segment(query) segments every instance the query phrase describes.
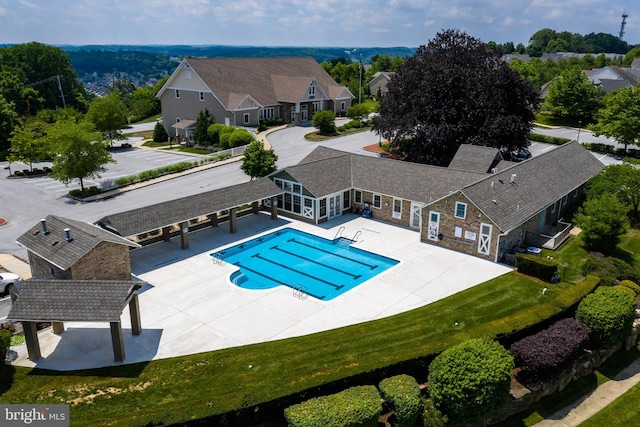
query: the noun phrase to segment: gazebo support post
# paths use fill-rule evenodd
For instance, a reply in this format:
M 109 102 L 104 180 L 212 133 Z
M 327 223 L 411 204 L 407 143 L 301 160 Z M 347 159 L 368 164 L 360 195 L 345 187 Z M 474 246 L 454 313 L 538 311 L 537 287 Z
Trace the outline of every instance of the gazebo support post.
M 116 362 L 120 362 L 124 361 L 125 357 L 124 341 L 122 332 L 121 321 L 115 322 L 110 322 L 110 327 L 114 354 L 114 358 Z
M 56 321 L 52 322 L 52 327 L 53 333 L 59 335 L 63 333 L 65 331 L 63 322 L 54 322 Z
M 253 214 L 257 214 L 259 211 L 259 203 L 257 201 L 253 201 L 255 202 L 252 202 L 252 212 Z
M 170 227 L 163 227 L 162 230 L 162 235 L 163 241 L 167 242 L 170 241 Z
M 209 215 L 210 223 L 211 227 L 217 227 L 218 223 L 218 217 L 217 212 Z
M 272 197 L 271 200 L 271 218 L 272 220 L 276 220 L 277 218 L 277 197 Z
M 186 221 L 180 223 L 180 227 L 181 247 L 183 249 L 188 249 L 189 245 L 188 236 L 188 224 Z
M 139 303 L 138 294 L 134 294 L 129 304 L 130 316 L 131 321 L 132 335 L 140 335 L 142 330 L 140 312 L 140 307 Z
M 233 234 L 237 232 L 237 209 L 238 208 L 234 207 L 229 210 L 229 219 L 230 233 Z
M 37 326 L 36 322 L 28 321 L 23 321 L 23 330 L 27 347 L 28 354 L 28 358 L 32 361 L 38 360 L 41 356 L 41 353 L 39 341 L 37 333 Z

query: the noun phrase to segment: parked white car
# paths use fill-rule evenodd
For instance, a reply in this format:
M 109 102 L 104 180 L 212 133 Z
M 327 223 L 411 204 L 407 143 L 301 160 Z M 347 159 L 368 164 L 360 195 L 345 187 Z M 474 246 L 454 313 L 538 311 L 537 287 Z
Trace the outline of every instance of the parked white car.
M 4 272 L 0 272 L 0 293 L 9 293 L 14 284 L 22 280 L 18 275 L 11 273 Z

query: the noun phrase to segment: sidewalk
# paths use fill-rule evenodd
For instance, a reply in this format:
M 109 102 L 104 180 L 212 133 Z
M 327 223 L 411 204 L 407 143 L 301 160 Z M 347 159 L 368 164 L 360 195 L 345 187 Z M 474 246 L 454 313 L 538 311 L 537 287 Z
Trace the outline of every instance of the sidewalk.
M 12 255 L 8 254 L 0 254 L 0 266 L 9 272 L 19 275 L 23 280 L 31 279 L 31 273 L 30 268 L 28 263 Z
M 533 426 L 540 427 L 576 427 L 608 405 L 635 385 L 640 382 L 640 359 L 637 359 L 614 378 L 598 387 L 590 394 L 584 396 L 577 401 L 563 409 L 551 415 L 547 419 L 536 424 Z

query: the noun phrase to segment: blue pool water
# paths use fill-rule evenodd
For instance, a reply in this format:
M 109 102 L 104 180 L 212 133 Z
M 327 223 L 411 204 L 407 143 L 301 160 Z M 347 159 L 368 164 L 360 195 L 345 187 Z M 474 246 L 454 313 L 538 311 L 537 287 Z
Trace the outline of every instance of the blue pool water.
M 211 254 L 211 256 L 237 266 L 241 269 L 231 275 L 231 281 L 238 286 L 248 289 L 267 289 L 282 285 L 291 288 L 300 295 L 308 295 L 324 301 L 331 300 L 397 264 L 396 260 L 351 247 L 349 239 L 341 238 L 332 241 L 290 228 L 285 228 L 278 231 Z

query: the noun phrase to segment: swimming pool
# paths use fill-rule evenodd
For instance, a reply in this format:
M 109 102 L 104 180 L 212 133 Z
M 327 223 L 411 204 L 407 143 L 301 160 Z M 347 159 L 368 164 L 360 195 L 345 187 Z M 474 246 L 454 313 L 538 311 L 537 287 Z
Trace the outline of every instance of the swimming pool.
M 216 260 L 221 260 L 239 267 L 239 271 L 235 272 L 231 275 L 231 281 L 238 286 L 247 289 L 269 289 L 280 285 L 292 288 L 295 296 L 304 297 L 309 295 L 320 300 L 328 301 L 342 294 L 399 263 L 399 261 L 349 246 L 353 241 L 341 237 L 332 241 L 314 235 L 290 228 L 285 228 L 264 236 L 209 254 Z

